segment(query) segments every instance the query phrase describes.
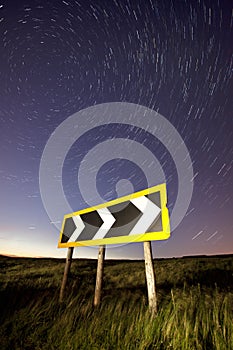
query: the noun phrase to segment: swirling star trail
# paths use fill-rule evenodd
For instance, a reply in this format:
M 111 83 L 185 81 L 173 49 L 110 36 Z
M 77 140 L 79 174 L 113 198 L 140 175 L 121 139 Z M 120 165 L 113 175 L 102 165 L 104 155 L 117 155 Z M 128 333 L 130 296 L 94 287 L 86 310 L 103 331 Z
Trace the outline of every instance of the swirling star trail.
M 182 222 L 174 231 L 170 240 L 153 243 L 154 255 L 163 257 L 202 254 L 216 254 L 233 253 L 233 222 L 232 218 L 233 184 L 233 81 L 233 15 L 232 2 L 225 0 L 188 0 L 180 2 L 172 0 L 159 1 L 101 0 L 59 1 L 23 0 L 18 2 L 0 1 L 0 121 L 1 125 L 0 152 L 1 209 L 0 214 L 0 253 L 30 256 L 65 256 L 65 251 L 56 249 L 59 233 L 55 226 L 63 220 L 59 217 L 53 222 L 48 218 L 41 199 L 39 185 L 39 169 L 41 157 L 47 141 L 56 128 L 71 115 L 81 110 L 94 105 L 113 102 L 126 102 L 145 106 L 158 112 L 174 126 L 184 140 L 192 161 L 194 190 L 189 208 Z M 149 131 L 131 126 L 129 118 L 129 126 L 109 124 L 94 128 L 90 122 L 88 132 L 75 142 L 65 160 L 62 179 L 66 198 L 75 211 L 86 206 L 77 184 L 77 174 L 81 160 L 93 147 L 106 140 L 120 138 L 133 140 L 146 147 L 156 156 L 163 169 L 168 187 L 169 210 L 172 210 L 177 192 L 177 171 L 168 152 Z M 128 192 L 145 188 L 147 184 L 145 175 L 138 165 L 129 160 L 119 157 L 108 162 L 98 171 L 96 181 L 97 190 L 103 199 L 109 200 L 117 196 L 116 188 L 120 181 Z M 114 258 L 142 258 L 142 248 L 139 243 L 109 250 L 108 256 Z M 79 256 L 96 256 L 97 252 L 92 248 L 80 248 Z M 90 169 L 95 173 L 95 163 Z

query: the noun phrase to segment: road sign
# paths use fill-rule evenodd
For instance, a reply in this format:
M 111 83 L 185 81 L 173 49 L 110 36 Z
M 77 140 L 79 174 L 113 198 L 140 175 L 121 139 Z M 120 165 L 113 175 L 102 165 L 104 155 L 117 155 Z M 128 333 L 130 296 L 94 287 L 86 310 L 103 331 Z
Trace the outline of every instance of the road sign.
M 131 242 L 136 242 L 168 239 L 170 236 L 170 227 L 168 210 L 166 206 L 167 202 L 166 188 L 166 184 L 162 184 L 105 203 L 66 215 L 64 218 L 59 240 L 58 247 L 62 248 L 80 246 L 107 245 L 108 244 L 119 244 Z

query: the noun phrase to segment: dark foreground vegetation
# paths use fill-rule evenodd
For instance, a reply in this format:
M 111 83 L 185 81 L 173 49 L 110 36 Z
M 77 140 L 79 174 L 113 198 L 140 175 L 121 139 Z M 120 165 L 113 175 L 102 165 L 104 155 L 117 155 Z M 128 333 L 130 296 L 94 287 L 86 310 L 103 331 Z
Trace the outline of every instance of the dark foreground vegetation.
M 74 260 L 64 303 L 58 304 L 59 291 L 64 267 L 64 261 L 55 259 L 35 259 L 0 257 L 0 349 L 45 350 L 82 349 L 89 350 L 155 349 L 201 349 L 233 350 L 233 256 L 224 256 L 220 257 L 201 257 L 170 259 L 160 259 L 154 261 L 157 283 L 158 302 L 159 306 L 157 317 L 152 319 L 148 311 L 144 266 L 144 261 L 105 261 L 104 286 L 101 306 L 96 309 L 92 307 L 95 281 L 96 260 Z

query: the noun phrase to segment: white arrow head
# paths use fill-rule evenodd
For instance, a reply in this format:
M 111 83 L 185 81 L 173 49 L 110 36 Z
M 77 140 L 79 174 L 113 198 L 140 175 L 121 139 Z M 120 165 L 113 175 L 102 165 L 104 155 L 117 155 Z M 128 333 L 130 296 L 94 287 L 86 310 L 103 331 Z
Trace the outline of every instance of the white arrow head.
M 154 204 L 151 200 L 144 196 L 136 198 L 130 200 L 143 214 L 136 224 L 130 232 L 129 235 L 144 233 L 145 233 L 156 220 L 161 212 L 161 208 Z
M 97 239 L 102 239 L 108 232 L 116 220 L 109 210 L 107 208 L 103 208 L 98 210 L 97 211 L 103 221 L 103 223 L 92 239 L 92 240 Z
M 75 242 L 85 227 L 85 225 L 82 220 L 80 216 L 77 215 L 72 217 L 74 222 L 76 226 L 76 228 L 72 235 L 71 236 L 69 240 L 71 242 Z

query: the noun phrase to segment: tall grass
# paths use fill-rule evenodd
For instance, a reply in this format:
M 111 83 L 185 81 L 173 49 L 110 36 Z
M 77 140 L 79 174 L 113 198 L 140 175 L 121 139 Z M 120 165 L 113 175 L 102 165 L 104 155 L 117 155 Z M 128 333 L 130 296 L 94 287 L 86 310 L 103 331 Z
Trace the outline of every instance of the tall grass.
M 188 282 L 184 278 L 182 286 L 165 272 L 159 279 L 158 289 L 159 309 L 156 317 L 152 317 L 148 310 L 144 271 L 144 267 L 141 262 L 135 263 L 130 262 L 118 263 L 106 262 L 104 286 L 102 302 L 99 308 L 93 309 L 93 298 L 96 261 L 84 261 L 74 262 L 64 304 L 58 304 L 59 289 L 64 265 L 56 260 L 39 264 L 35 261 L 23 260 L 11 265 L 7 262 L 2 271 L 0 290 L 0 304 L 1 308 L 0 323 L 0 350 L 7 350 L 21 349 L 26 350 L 33 349 L 37 350 L 90 349 L 106 350 L 137 349 L 141 350 L 148 349 L 177 349 L 198 350 L 211 349 L 222 350 L 233 349 L 233 294 L 231 286 L 227 284 L 218 286 L 213 275 L 212 284 L 207 286 Z M 174 268 L 174 261 L 166 261 L 167 267 Z M 131 281 L 131 288 L 128 284 L 133 270 L 136 277 Z M 190 262 L 185 265 L 193 266 L 194 262 Z M 227 269 L 233 264 L 229 261 Z M 161 261 L 156 261 L 155 265 L 159 265 Z M 124 285 L 121 277 L 124 276 Z M 195 269 L 193 273 L 199 273 Z

